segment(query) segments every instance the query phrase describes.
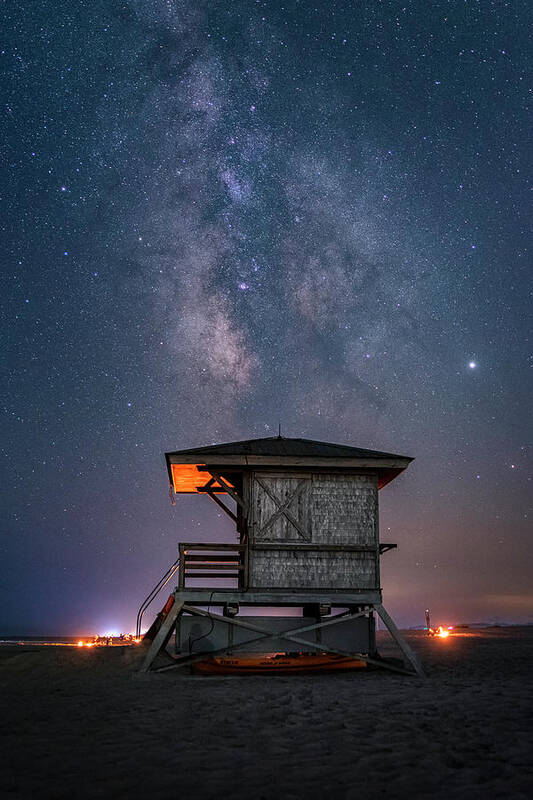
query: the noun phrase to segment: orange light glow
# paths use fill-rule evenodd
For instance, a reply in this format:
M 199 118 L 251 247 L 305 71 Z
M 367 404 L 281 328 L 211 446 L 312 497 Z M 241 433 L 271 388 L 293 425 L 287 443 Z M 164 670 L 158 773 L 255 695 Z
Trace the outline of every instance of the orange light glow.
M 171 464 L 171 471 L 174 491 L 177 493 L 197 493 L 197 487 L 203 486 L 210 480 L 211 476 L 206 472 L 200 472 L 197 467 L 204 465 L 184 464 Z M 211 488 L 222 490 L 219 483 L 215 482 Z
M 442 638 L 448 638 L 453 630 L 453 626 L 444 627 L 440 625 L 436 628 L 430 628 L 432 627 L 426 629 L 428 636 L 432 636 Z
M 109 634 L 99 635 L 95 635 L 92 640 L 78 640 L 75 646 L 79 648 L 85 648 L 117 646 L 128 646 L 134 644 L 138 644 L 142 642 L 142 637 L 138 638 L 132 633 L 126 634 L 118 634 L 113 636 Z

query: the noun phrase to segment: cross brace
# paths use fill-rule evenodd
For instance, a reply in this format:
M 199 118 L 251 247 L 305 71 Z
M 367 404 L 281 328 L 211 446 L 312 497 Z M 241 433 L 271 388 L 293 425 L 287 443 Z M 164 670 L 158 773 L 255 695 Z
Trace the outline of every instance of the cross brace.
M 324 628 L 366 615 L 375 608 L 404 655 L 406 659 L 418 676 L 425 677 L 417 657 L 401 636 L 393 621 L 381 605 L 372 606 L 357 612 L 345 612 L 311 625 L 301 626 L 285 631 L 274 631 L 240 619 L 226 617 L 188 605 L 177 601 L 165 619 L 146 656 L 142 671 L 149 671 L 159 653 L 165 651 L 166 645 L 175 627 L 179 615 L 185 611 L 192 615 L 204 617 L 238 627 L 260 635 L 232 645 L 232 651 L 256 641 L 277 638 L 322 652 L 336 653 L 343 656 L 356 657 L 366 662 L 404 674 L 413 674 L 412 672 L 389 663 L 375 659 L 364 654 L 345 651 L 330 647 L 322 643 L 311 642 L 298 636 L 311 631 Z M 227 652 L 227 645 L 218 649 L 176 659 L 174 663 L 167 666 L 155 668 L 155 671 L 165 671 L 191 665 L 206 658 Z
M 290 511 L 289 508 L 291 504 L 307 486 L 307 481 L 301 481 L 294 490 L 290 496 L 283 501 L 279 499 L 261 479 L 256 476 L 255 480 L 276 506 L 277 510 L 256 535 L 260 537 L 264 530 L 278 520 L 281 516 L 285 516 L 302 538 L 306 541 L 310 541 L 310 534 L 299 523 Z

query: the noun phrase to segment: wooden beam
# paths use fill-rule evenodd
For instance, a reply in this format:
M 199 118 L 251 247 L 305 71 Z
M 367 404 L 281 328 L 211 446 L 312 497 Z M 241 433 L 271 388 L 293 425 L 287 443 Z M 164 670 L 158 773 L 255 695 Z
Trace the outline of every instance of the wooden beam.
M 175 626 L 177 619 L 183 608 L 184 603 L 176 600 L 163 621 L 160 628 L 151 644 L 144 661 L 141 670 L 143 672 L 148 672 L 159 653 L 164 650 Z
M 244 606 L 302 606 L 308 604 L 318 604 L 326 602 L 338 608 L 368 605 L 374 606 L 381 601 L 381 590 L 368 590 L 354 591 L 334 589 L 298 591 L 290 588 L 281 588 L 271 591 L 263 589 L 249 589 L 245 591 L 240 589 L 220 587 L 215 590 L 199 587 L 189 587 L 178 593 L 187 605 L 221 605 L 227 602 L 236 602 Z
M 298 644 L 308 646 L 321 652 L 328 652 L 347 657 L 361 659 L 367 663 L 407 675 L 412 675 L 413 673 L 405 669 L 381 660 L 373 658 L 365 654 L 341 650 L 327 646 L 322 643 L 313 643 L 295 636 L 286 635 L 286 637 L 280 635 L 280 638 L 287 638 L 287 640 Z M 167 669 L 172 668 L 170 665 Z
M 229 618 L 184 604 L 183 610 L 193 615 L 209 617 L 211 619 L 240 627 L 263 634 L 269 638 L 274 638 L 278 637 L 283 638 L 321 628 L 329 627 L 345 621 L 367 615 L 373 609 L 369 608 L 355 613 L 346 612 L 338 614 L 332 617 L 310 625 L 302 626 L 284 631 L 273 631 L 253 623 L 245 622 L 234 617 Z
M 188 554 L 185 559 L 189 562 L 215 563 L 222 562 L 240 564 L 239 555 L 231 556 L 233 555 L 206 555 Z
M 237 579 L 240 572 L 240 568 L 235 568 L 235 573 L 229 572 L 186 572 L 183 578 L 192 579 L 196 579 L 203 578 L 210 579 L 214 578 Z
M 355 458 L 349 457 L 343 458 L 327 457 L 293 456 L 235 455 L 222 455 L 210 456 L 206 454 L 201 455 L 169 454 L 168 459 L 168 464 L 196 464 L 199 471 L 206 471 L 212 474 L 211 470 L 232 466 L 239 467 L 270 466 L 282 469 L 286 467 L 301 467 L 306 468 L 323 467 L 334 470 L 341 469 L 347 469 L 354 471 L 361 469 L 405 469 L 413 459 L 408 457 L 402 458 Z
M 398 545 L 394 543 L 380 543 L 379 546 L 379 554 L 381 555 L 389 550 L 397 548 Z
M 185 552 L 189 550 L 205 550 L 218 552 L 219 551 L 231 551 L 240 552 L 244 551 L 246 545 L 237 544 L 194 542 L 180 542 L 180 548 L 183 548 Z
M 206 660 L 207 659 L 227 652 L 228 647 L 227 645 L 212 651 L 200 653 L 193 656 L 186 656 L 175 660 L 175 663 L 171 665 L 160 667 L 154 671 L 163 672 L 190 666 L 197 662 Z M 243 646 L 265 638 L 265 637 L 261 635 L 254 638 L 232 645 L 232 651 Z
M 213 490 L 209 489 L 206 489 L 205 492 L 236 524 L 237 522 L 237 516 L 217 497 Z
M 342 613 L 315 624 L 286 631 L 283 635 L 288 636 L 294 634 L 299 634 L 320 628 L 320 629 L 346 621 L 365 616 L 371 612 L 370 607 L 362 611 L 354 613 Z
M 389 631 L 394 640 L 397 644 L 407 660 L 411 665 L 419 677 L 426 678 L 420 662 L 416 655 L 401 635 L 394 622 L 381 604 L 376 604 L 375 609 Z
M 204 564 L 196 562 L 189 564 L 185 559 L 184 568 L 191 577 L 195 573 L 189 570 L 220 571 L 230 571 L 243 570 L 245 565 L 239 564 Z
M 217 481 L 220 485 L 235 501 L 239 505 L 244 509 L 246 505 L 244 501 L 236 491 L 236 490 L 227 484 L 222 477 L 219 472 L 213 471 L 215 470 L 208 469 L 209 474 L 211 474 Z
M 347 657 L 360 659 L 370 664 L 404 674 L 413 674 L 404 669 L 361 653 L 341 650 L 327 646 L 322 643 L 316 643 L 297 637 L 294 633 L 301 632 L 317 627 L 324 627 L 329 624 L 334 624 L 332 620 L 328 620 L 324 623 L 296 629 L 291 633 L 287 631 L 270 631 L 250 623 L 245 623 L 235 618 L 229 618 L 189 606 L 184 605 L 182 610 L 194 615 L 208 617 L 212 619 L 249 630 L 260 634 L 259 636 L 233 644 L 231 650 L 233 651 L 256 641 L 267 640 L 271 638 L 285 639 L 290 642 L 310 647 L 321 652 L 327 652 Z M 228 651 L 228 645 L 213 651 L 208 651 L 177 660 L 174 664 L 161 667 L 157 671 L 162 672 L 187 666 Z M 334 622 L 339 622 L 347 618 L 343 615 L 338 615 Z M 353 616 L 359 616 L 364 612 Z
M 211 477 L 206 484 L 201 487 L 196 487 L 198 492 L 199 491 L 206 491 L 216 482 L 214 478 L 212 477 Z

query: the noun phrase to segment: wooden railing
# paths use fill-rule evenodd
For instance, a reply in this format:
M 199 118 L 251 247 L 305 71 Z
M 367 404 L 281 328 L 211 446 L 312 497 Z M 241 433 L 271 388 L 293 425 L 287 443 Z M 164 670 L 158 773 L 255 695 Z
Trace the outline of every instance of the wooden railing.
M 202 579 L 225 578 L 237 579 L 239 588 L 245 588 L 247 584 L 247 545 L 208 543 L 196 543 L 184 542 L 179 545 L 180 554 L 178 588 L 187 588 L 186 582 L 188 578 Z

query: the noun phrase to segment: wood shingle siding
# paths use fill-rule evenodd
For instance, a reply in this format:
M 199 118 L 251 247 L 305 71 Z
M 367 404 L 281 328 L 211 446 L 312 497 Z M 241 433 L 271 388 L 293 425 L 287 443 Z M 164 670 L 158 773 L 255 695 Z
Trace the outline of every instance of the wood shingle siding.
M 377 479 L 373 476 L 348 476 L 315 474 L 312 483 L 312 541 L 318 544 L 374 544 L 377 540 L 376 508 L 377 496 Z
M 379 584 L 377 503 L 377 479 L 376 475 L 309 472 L 290 473 L 251 472 L 246 479 L 245 494 L 249 499 L 249 585 L 258 588 L 266 587 L 314 589 L 357 589 L 376 588 Z M 350 547 L 367 547 L 366 551 L 350 552 Z M 270 549 L 260 549 L 269 543 Z
M 376 589 L 376 555 L 370 552 L 338 552 L 308 551 L 298 552 L 296 548 L 290 551 L 269 551 L 251 550 L 250 555 L 250 585 L 254 588 L 270 587 L 275 588 L 322 589 Z

